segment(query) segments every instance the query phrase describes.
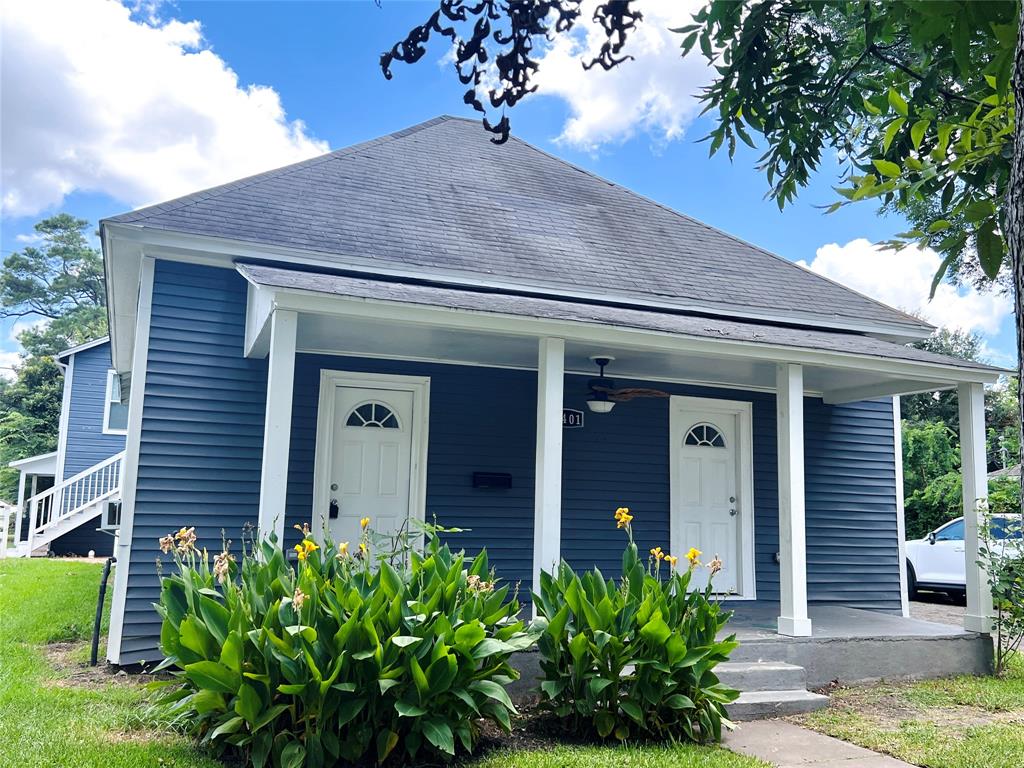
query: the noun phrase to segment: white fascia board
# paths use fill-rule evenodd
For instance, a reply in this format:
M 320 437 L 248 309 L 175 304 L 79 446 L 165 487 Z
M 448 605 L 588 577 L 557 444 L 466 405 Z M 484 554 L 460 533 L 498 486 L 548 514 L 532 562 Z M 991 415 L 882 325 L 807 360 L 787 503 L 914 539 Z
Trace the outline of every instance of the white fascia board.
M 995 383 L 1001 375 L 999 371 L 948 366 L 925 362 L 882 358 L 866 355 L 716 338 L 712 339 L 664 332 L 571 321 L 514 316 L 486 312 L 331 295 L 308 291 L 277 289 L 274 293 L 274 308 L 328 316 L 386 320 L 446 328 L 462 329 L 539 338 L 549 336 L 599 345 L 620 345 L 680 353 L 692 352 L 715 357 L 764 360 L 775 363 L 781 361 L 856 371 L 869 371 L 912 381 L 919 390 L 926 383 L 928 392 L 934 383 L 954 385 L 960 382 Z
M 108 342 L 110 340 L 109 336 L 105 336 L 81 344 L 62 351 L 57 354 L 58 359 L 70 356 L 77 353 L 93 348 Z
M 8 466 L 24 472 L 47 474 L 55 474 L 56 469 L 57 451 L 46 453 L 33 456 L 9 462 Z M 52 472 L 41 472 L 42 468 L 49 468 Z
M 928 324 L 869 322 L 850 318 L 821 316 L 811 313 L 790 313 L 732 306 L 711 306 L 669 297 L 650 299 L 629 295 L 613 295 L 606 292 L 561 289 L 540 283 L 484 278 L 477 273 L 448 270 L 385 267 L 371 257 L 346 254 L 332 254 L 328 256 L 321 252 L 274 246 L 237 240 L 148 228 L 137 224 L 106 223 L 104 227 L 121 240 L 135 242 L 144 247 L 147 254 L 158 258 L 179 259 L 223 267 L 233 267 L 236 261 L 263 261 L 316 267 L 332 270 L 349 270 L 382 276 L 425 280 L 433 283 L 502 290 L 529 291 L 557 298 L 608 302 L 644 308 L 694 312 L 744 320 L 807 325 L 821 328 L 858 332 L 898 341 L 913 341 L 928 337 L 935 329 Z
M 825 391 L 821 397 L 826 404 L 836 405 L 890 396 L 908 395 L 945 390 L 956 388 L 954 383 L 924 382 L 920 380 L 903 380 L 897 379 L 873 384 Z

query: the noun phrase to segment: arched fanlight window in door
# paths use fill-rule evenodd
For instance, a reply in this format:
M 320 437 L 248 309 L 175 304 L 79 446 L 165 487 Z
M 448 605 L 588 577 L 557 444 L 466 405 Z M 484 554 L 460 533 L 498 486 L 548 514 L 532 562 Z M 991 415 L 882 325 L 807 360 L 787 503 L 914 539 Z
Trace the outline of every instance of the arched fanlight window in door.
M 726 444 L 724 438 L 721 433 L 714 425 L 706 423 L 698 423 L 691 427 L 684 440 L 684 444 L 688 446 L 699 446 L 721 448 L 725 448 Z
M 400 429 L 400 424 L 396 415 L 389 406 L 381 402 L 368 402 L 354 408 L 349 414 L 346 420 L 346 426 L 353 427 L 368 427 Z

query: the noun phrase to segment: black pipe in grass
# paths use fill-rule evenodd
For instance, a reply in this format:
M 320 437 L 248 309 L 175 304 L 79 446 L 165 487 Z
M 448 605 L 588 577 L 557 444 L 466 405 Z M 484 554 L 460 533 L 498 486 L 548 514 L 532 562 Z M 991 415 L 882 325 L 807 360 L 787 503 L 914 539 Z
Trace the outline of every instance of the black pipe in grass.
M 102 616 L 108 580 L 112 564 L 116 562 L 116 557 L 111 556 L 106 559 L 101 576 L 101 580 L 92 636 L 90 660 L 90 666 L 95 667 L 98 662 L 98 650 Z

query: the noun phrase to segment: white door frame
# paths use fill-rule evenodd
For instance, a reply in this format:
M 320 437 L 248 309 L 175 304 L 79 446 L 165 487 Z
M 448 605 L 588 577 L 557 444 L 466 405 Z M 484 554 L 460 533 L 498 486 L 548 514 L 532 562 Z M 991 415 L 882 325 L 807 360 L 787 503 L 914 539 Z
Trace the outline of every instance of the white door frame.
M 313 504 L 310 520 L 315 538 L 321 541 L 328 526 L 329 486 L 333 463 L 333 447 L 335 428 L 335 394 L 339 387 L 412 392 L 413 400 L 409 492 L 409 519 L 425 521 L 430 377 L 340 371 L 331 369 L 321 369 L 317 422 L 313 485 Z
M 678 455 L 686 431 L 691 425 L 682 419 L 681 410 L 688 409 L 708 414 L 736 416 L 736 485 L 738 492 L 737 506 L 739 521 L 737 528 L 740 537 L 739 548 L 741 555 L 738 571 L 737 585 L 738 593 L 725 599 L 756 600 L 756 582 L 755 573 L 752 423 L 752 406 L 751 402 L 698 397 L 671 395 L 670 400 L 670 541 L 672 551 L 680 557 L 688 547 L 679 538 L 678 501 L 681 497 L 678 476 Z

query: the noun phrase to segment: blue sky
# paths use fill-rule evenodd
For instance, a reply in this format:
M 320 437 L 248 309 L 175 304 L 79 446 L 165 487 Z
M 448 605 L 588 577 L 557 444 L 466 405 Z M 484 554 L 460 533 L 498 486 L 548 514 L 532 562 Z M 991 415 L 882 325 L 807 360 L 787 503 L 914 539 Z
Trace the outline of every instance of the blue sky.
M 42 1 L 4 25 L 4 206 L 0 244 L 4 255 L 23 246 L 35 220 L 60 209 L 91 220 L 291 161 L 318 151 L 368 139 L 444 113 L 471 116 L 439 44 L 416 66 L 395 65 L 395 79 L 386 82 L 378 67 L 379 54 L 431 11 L 431 3 L 363 0 L 348 2 L 183 2 L 148 5 L 130 15 L 110 0 L 83 0 L 56 10 Z M 708 128 L 691 96 L 708 74 L 701 63 L 680 61 L 660 13 L 648 14 L 650 29 L 637 38 L 637 59 L 623 76 L 584 75 L 565 50 L 552 50 L 542 62 L 542 91 L 510 112 L 515 135 L 658 201 L 905 309 L 923 309 L 930 319 L 983 332 L 992 362 L 1012 363 L 1012 321 L 1006 299 L 947 288 L 931 306 L 925 303 L 933 253 L 881 254 L 869 245 L 904 228 L 899 220 L 880 218 L 868 203 L 825 216 L 818 207 L 833 201 L 837 168 L 826 166 L 796 204 L 781 212 L 765 197 L 766 181 L 753 167 L 757 153 L 741 150 L 731 164 L 724 153 L 708 159 L 706 144 L 695 143 Z M 9 365 L 17 347 L 9 320 L 0 329 L 0 366 Z

